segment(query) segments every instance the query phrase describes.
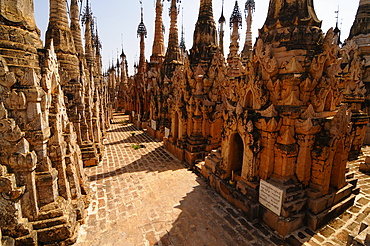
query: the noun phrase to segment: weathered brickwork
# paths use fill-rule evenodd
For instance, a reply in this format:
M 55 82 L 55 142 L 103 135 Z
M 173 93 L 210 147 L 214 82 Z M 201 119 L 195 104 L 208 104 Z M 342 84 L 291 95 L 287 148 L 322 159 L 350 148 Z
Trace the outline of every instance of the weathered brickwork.
M 0 168 L 0 229 L 4 238 L 15 245 L 63 245 L 75 243 L 80 223 L 84 222 L 90 199 L 88 186 L 83 167 L 89 163 L 98 164 L 99 152 L 95 151 L 92 155 L 86 153 L 86 144 L 89 145 L 89 134 L 95 134 L 100 145 L 103 129 L 89 128 L 85 113 L 84 91 L 85 87 L 84 72 L 77 55 L 73 37 L 68 25 L 67 11 L 65 1 L 50 1 L 50 18 L 46 41 L 46 47 L 42 47 L 39 31 L 34 21 L 33 10 L 33 2 L 28 0 L 19 0 L 15 1 L 2 1 L 0 5 Z M 95 84 L 95 94 L 105 97 L 100 82 Z M 103 106 L 95 102 L 87 105 L 98 110 Z M 105 122 L 102 115 L 96 114 L 97 121 Z M 71 6 L 75 8 L 77 4 L 76 0 Z
M 155 30 L 150 63 L 145 58 L 145 40 L 147 33 L 142 11 L 137 33 L 139 39 L 140 57 L 133 76 L 129 78 L 125 51 L 103 76 L 100 40 L 89 0 L 81 11 L 76 0 L 50 0 L 49 24 L 44 48 L 34 18 L 32 0 L 3 0 L 0 4 L 0 242 L 9 245 L 70 245 L 77 241 L 77 245 L 343 245 L 367 245 L 370 241 L 370 200 L 368 187 L 370 164 L 369 150 L 362 147 L 367 125 L 368 49 L 367 11 L 368 1 L 362 0 L 349 38 L 341 46 L 338 28 L 329 30 L 324 34 L 314 9 L 313 0 L 270 1 L 269 13 L 253 47 L 251 27 L 255 1 L 247 0 L 245 6 L 247 29 L 245 45 L 239 45 L 239 29 L 243 22 L 243 17 L 237 0 L 230 18 L 231 37 L 228 54 L 219 45 L 224 43 L 223 30 L 226 19 L 221 13 L 219 34 L 213 15 L 213 0 L 201 0 L 192 49 L 186 51 L 183 35 L 179 43 L 178 18 L 181 0 L 169 0 L 170 22 L 168 44 L 165 49 L 163 26 L 163 1 L 157 0 L 155 4 Z M 113 110 L 125 112 L 113 117 Z M 82 26 L 84 31 L 84 43 L 81 33 Z M 103 157 L 104 147 L 108 154 Z

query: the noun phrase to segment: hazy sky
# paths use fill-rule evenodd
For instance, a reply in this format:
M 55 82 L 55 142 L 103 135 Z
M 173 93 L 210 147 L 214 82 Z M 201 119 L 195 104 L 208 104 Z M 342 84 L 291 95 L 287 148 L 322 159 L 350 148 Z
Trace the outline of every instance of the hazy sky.
M 123 39 L 123 47 L 128 59 L 130 75 L 132 74 L 134 61 L 138 62 L 139 50 L 139 39 L 136 33 L 138 25 L 140 21 L 140 5 L 139 0 L 90 0 L 93 12 L 97 18 L 99 33 L 103 46 L 103 61 L 105 69 L 112 60 L 117 61 L 117 53 L 121 53 Z M 331 27 L 335 26 L 337 14 L 334 12 L 339 8 L 339 26 L 342 30 L 342 40 L 348 37 L 349 32 L 355 17 L 359 2 L 359 0 L 313 0 L 318 18 L 323 21 L 322 28 L 325 33 Z M 193 33 L 198 14 L 200 0 L 181 0 L 181 10 L 178 21 L 180 38 L 181 32 L 181 25 L 184 24 L 186 45 L 187 49 L 191 48 L 193 41 Z M 144 14 L 144 22 L 148 31 L 148 35 L 146 41 L 146 57 L 149 61 L 153 41 L 154 31 L 155 5 L 155 0 L 143 0 Z M 49 1 L 45 0 L 35 0 L 35 14 L 36 22 L 42 33 L 42 39 L 44 39 L 48 21 L 49 5 Z M 253 36 L 256 37 L 266 18 L 269 0 L 255 0 L 256 4 L 256 10 L 253 17 Z M 225 46 L 225 53 L 228 54 L 229 38 L 229 19 L 235 4 L 235 0 L 225 0 L 224 15 L 227 21 L 224 40 Z M 166 29 L 165 36 L 167 45 L 168 30 L 169 26 L 169 13 L 170 1 L 164 0 L 164 24 Z M 240 42 L 244 43 L 246 26 L 245 22 L 244 7 L 246 0 L 239 1 L 239 5 L 243 14 L 243 27 L 240 31 Z M 221 13 L 222 0 L 213 0 L 213 7 L 214 17 L 217 24 Z M 83 4 L 86 5 L 86 0 L 83 0 Z

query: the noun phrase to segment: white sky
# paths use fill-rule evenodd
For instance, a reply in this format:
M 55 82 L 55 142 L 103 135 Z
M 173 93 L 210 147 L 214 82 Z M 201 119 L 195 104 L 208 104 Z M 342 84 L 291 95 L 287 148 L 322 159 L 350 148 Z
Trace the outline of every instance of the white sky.
M 138 62 L 139 50 L 139 40 L 136 34 L 137 27 L 140 21 L 140 7 L 139 0 L 90 0 L 93 12 L 97 18 L 100 38 L 103 45 L 103 63 L 106 69 L 113 59 L 116 64 L 117 58 L 117 53 L 121 54 L 122 46 L 122 35 L 123 37 L 123 47 L 128 60 L 130 74 L 133 74 L 133 66 L 134 62 Z M 318 18 L 323 21 L 322 28 L 325 33 L 331 27 L 335 26 L 336 20 L 336 15 L 335 11 L 339 8 L 339 26 L 342 30 L 342 40 L 347 38 L 358 8 L 359 0 L 313 0 Z M 189 50 L 193 42 L 193 33 L 198 14 L 200 0 L 182 0 L 181 7 L 183 9 L 186 46 Z M 148 31 L 148 36 L 146 40 L 146 57 L 149 61 L 153 41 L 154 31 L 155 5 L 155 0 L 143 0 L 144 14 L 144 22 Z M 48 20 L 49 5 L 47 0 L 35 0 L 35 14 L 36 22 L 42 33 L 42 40 L 44 38 Z M 258 29 L 262 27 L 266 18 L 269 0 L 255 0 L 256 4 L 256 9 L 253 19 L 253 36 L 256 37 L 258 33 Z M 224 40 L 225 46 L 225 53 L 228 54 L 229 38 L 229 19 L 236 0 L 225 0 L 224 15 L 227 21 Z M 165 37 L 167 46 L 167 42 L 169 23 L 169 11 L 170 1 L 164 0 L 164 24 L 166 28 Z M 213 7 L 214 17 L 217 24 L 221 13 L 222 0 L 213 0 Z M 246 23 L 245 25 L 244 7 L 246 0 L 239 1 L 239 5 L 243 13 L 243 27 L 240 31 L 240 42 L 244 44 Z M 179 27 L 179 39 L 181 34 L 182 17 L 182 13 L 180 12 L 178 23 Z

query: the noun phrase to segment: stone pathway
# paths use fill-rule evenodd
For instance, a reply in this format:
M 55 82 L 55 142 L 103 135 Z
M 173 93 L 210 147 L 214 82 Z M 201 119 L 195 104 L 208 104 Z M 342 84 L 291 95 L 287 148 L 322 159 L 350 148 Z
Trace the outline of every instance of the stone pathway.
M 86 222 L 81 228 L 78 240 L 75 245 L 84 246 L 112 245 L 135 246 L 153 245 L 174 246 L 208 246 L 265 245 L 344 245 L 350 232 L 357 232 L 362 219 L 370 213 L 370 176 L 356 172 L 361 188 L 361 192 L 356 201 L 356 205 L 318 232 L 312 232 L 307 227 L 295 232 L 284 241 L 278 238 L 270 229 L 258 222 L 250 222 L 245 220 L 241 212 L 230 205 L 209 187 L 204 180 L 185 168 L 181 163 L 164 149 L 163 142 L 154 139 L 131 124 L 124 123 L 126 116 L 117 114 L 114 119 L 105 143 L 105 157 L 99 166 L 84 169 L 90 181 L 92 201 L 88 211 Z M 358 166 L 358 162 L 349 164 L 354 171 Z M 132 148 L 141 145 L 139 149 Z M 370 153 L 370 149 L 365 149 Z

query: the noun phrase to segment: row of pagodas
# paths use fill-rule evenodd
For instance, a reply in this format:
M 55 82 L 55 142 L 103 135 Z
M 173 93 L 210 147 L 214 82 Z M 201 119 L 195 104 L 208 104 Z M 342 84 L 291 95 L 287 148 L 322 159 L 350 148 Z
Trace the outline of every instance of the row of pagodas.
M 84 220 L 90 199 L 88 186 L 83 167 L 97 165 L 102 158 L 103 150 L 102 139 L 109 124 L 109 90 L 107 81 L 102 75 L 100 50 L 101 46 L 95 31 L 90 5 L 86 6 L 82 20 L 85 28 L 85 47 L 82 46 L 81 28 L 79 20 L 78 0 L 71 0 L 70 7 L 71 20 L 68 20 L 66 4 L 65 0 L 50 0 L 50 17 L 44 48 L 40 37 L 40 33 L 34 21 L 33 1 L 25 0 L 5 1 L 0 4 L 0 182 L 0 237 L 13 238 L 15 245 L 62 245 L 73 244 L 76 240 L 79 226 Z
M 260 29 L 256 44 L 252 47 L 250 28 L 255 5 L 253 0 L 247 0 L 247 38 L 243 50 L 239 54 L 238 29 L 241 23 L 241 15 L 237 0 L 230 19 L 232 31 L 229 53 L 226 60 L 219 44 L 223 44 L 223 33 L 220 32 L 218 41 L 216 25 L 213 16 L 211 0 L 201 0 L 199 14 L 194 33 L 193 47 L 187 52 L 184 45 L 178 45 L 177 13 L 177 0 L 171 0 L 171 24 L 167 49 L 165 54 L 162 27 L 162 2 L 158 0 L 156 7 L 155 38 L 150 62 L 145 62 L 144 51 L 145 24 L 141 22 L 138 29 L 140 40 L 140 60 L 134 77 L 127 77 L 126 58 L 122 52 L 120 67 L 110 69 L 109 78 L 117 89 L 116 101 L 117 109 L 129 113 L 131 121 L 141 128 L 145 128 L 150 135 L 163 140 L 167 149 L 179 159 L 187 163 L 208 179 L 213 187 L 230 202 L 244 211 L 249 219 L 260 219 L 283 236 L 305 225 L 315 230 L 337 216 L 353 204 L 356 190 L 356 179 L 345 171 L 348 158 L 355 158 L 360 154 L 369 117 L 362 111 L 362 104 L 365 100 L 366 92 L 363 77 L 366 70 L 363 49 L 357 49 L 361 39 L 351 36 L 342 47 L 339 43 L 339 29 L 330 29 L 325 35 L 321 29 L 321 23 L 315 13 L 312 0 L 277 1 L 271 0 L 268 14 L 264 26 Z M 222 32 L 225 19 L 222 14 L 219 23 Z

